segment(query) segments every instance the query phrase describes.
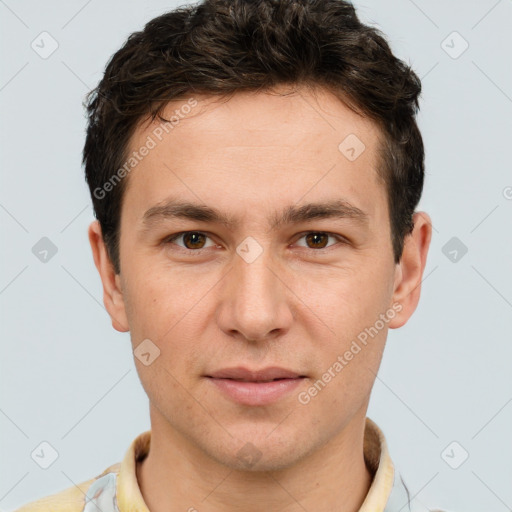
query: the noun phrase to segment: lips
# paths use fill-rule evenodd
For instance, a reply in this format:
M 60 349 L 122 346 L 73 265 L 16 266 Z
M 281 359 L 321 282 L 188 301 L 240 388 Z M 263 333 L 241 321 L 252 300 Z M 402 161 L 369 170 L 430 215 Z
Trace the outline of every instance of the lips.
M 259 370 L 251 370 L 240 367 L 219 370 L 205 376 L 212 385 L 226 397 L 239 404 L 247 406 L 260 406 L 271 405 L 288 396 L 301 385 L 306 376 L 293 371 L 277 367 L 270 367 Z
M 267 382 L 284 379 L 297 379 L 305 376 L 293 371 L 278 367 L 269 367 L 259 370 L 251 370 L 241 367 L 235 367 L 233 368 L 227 368 L 214 372 L 206 376 L 216 379 L 228 379 L 245 382 Z

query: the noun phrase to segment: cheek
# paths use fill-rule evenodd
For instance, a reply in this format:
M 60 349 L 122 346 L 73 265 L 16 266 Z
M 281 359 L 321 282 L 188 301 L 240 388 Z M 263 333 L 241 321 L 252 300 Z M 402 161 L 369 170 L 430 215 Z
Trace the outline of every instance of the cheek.
M 128 314 L 132 333 L 142 336 L 158 339 L 164 338 L 168 332 L 184 318 L 191 306 L 190 288 L 184 285 L 183 275 L 169 269 L 147 269 L 143 271 L 131 269 L 131 278 L 126 287 L 125 294 L 129 308 Z
M 129 309 L 128 313 L 132 343 L 134 350 L 143 340 L 148 339 L 155 344 L 160 352 L 157 362 L 165 367 L 173 375 L 190 374 L 204 355 L 198 342 L 202 331 L 205 327 L 202 322 L 206 317 L 205 306 L 207 302 L 204 295 L 212 286 L 208 283 L 204 286 L 190 286 L 190 281 L 184 272 L 168 272 L 164 269 L 158 271 L 135 274 L 137 278 L 132 280 L 126 288 L 125 292 L 128 298 Z M 166 379 L 165 372 L 158 374 L 158 378 Z
M 357 334 L 357 330 L 365 327 L 369 324 L 373 324 L 378 317 L 388 306 L 392 291 L 388 269 L 380 268 L 378 261 L 364 265 L 360 265 L 347 269 L 336 269 L 332 272 L 322 275 L 317 275 L 315 279 L 298 276 L 294 281 L 294 289 L 299 297 L 303 297 L 306 305 L 328 326 L 340 337 L 346 338 L 348 336 Z
M 330 398 L 345 397 L 347 401 L 353 396 L 369 392 L 379 366 L 387 334 L 388 323 L 381 320 L 381 314 L 385 315 L 388 321 L 392 319 L 391 315 L 386 315 L 390 308 L 391 289 L 388 285 L 388 271 L 375 263 L 373 271 L 361 269 L 331 276 L 323 281 L 321 288 L 315 288 L 315 294 L 311 295 L 311 285 L 309 289 L 308 304 L 314 314 L 309 314 L 311 325 L 318 325 L 313 343 L 321 356 L 315 369 L 320 377 L 330 370 L 335 376 L 331 389 L 338 392 Z M 331 376 L 326 375 L 326 381 Z

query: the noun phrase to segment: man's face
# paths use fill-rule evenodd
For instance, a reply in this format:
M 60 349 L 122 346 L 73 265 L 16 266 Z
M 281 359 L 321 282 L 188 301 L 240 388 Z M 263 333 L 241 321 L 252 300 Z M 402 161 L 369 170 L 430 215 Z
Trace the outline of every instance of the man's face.
M 199 104 L 162 138 L 158 122 L 140 127 L 131 140 L 131 152 L 145 145 L 149 136 L 157 143 L 130 173 L 121 213 L 120 248 L 121 273 L 118 277 L 123 297 L 123 315 L 135 350 L 144 339 L 157 346 L 161 354 L 147 366 L 136 358 L 137 371 L 151 404 L 152 429 L 186 443 L 218 462 L 233 468 L 246 467 L 239 451 L 246 445 L 260 458 L 255 469 L 275 469 L 287 467 L 331 441 L 347 427 L 363 420 L 391 321 L 375 323 L 392 309 L 397 272 L 393 257 L 385 186 L 377 175 L 379 131 L 371 121 L 363 119 L 325 91 L 318 91 L 316 97 L 304 90 L 291 96 L 239 93 L 226 102 L 212 102 L 212 98 L 195 96 Z M 286 392 L 265 398 L 262 390 L 245 399 L 246 384 L 234 384 L 236 395 L 231 395 L 210 376 L 220 370 L 237 367 L 258 370 L 276 366 L 306 377 L 285 383 Z M 177 200 L 216 210 L 235 224 L 175 217 L 160 207 Z M 298 211 L 306 204 L 340 201 L 351 207 L 341 216 L 282 216 L 289 208 Z M 163 116 L 169 118 L 185 101 L 169 104 Z M 335 364 L 340 355 L 345 362 L 341 371 Z M 353 357 L 348 360 L 343 355 L 352 348 Z M 171 241 L 172 235 L 190 232 Z M 359 335 L 367 332 L 367 344 Z

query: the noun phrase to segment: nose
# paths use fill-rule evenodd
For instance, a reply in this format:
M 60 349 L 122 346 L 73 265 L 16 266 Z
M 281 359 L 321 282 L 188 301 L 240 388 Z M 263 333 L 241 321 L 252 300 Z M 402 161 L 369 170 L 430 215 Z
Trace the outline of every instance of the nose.
M 237 254 L 234 258 L 233 266 L 224 279 L 222 294 L 217 313 L 217 321 L 219 326 L 227 335 L 252 342 L 267 341 L 283 335 L 289 330 L 293 320 L 292 302 L 293 294 L 290 290 L 291 283 L 286 282 L 291 279 L 273 262 L 268 249 L 265 249 L 261 255 L 254 261 L 248 262 Z

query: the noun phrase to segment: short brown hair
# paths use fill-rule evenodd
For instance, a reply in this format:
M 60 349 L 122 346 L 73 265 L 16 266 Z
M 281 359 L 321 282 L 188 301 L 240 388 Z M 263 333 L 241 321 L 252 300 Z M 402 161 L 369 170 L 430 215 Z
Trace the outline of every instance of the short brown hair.
M 424 177 L 424 151 L 422 138 L 415 120 L 421 88 L 420 80 L 408 65 L 394 56 L 387 42 L 379 31 L 360 22 L 351 3 L 340 0 L 205 0 L 198 3 L 180 7 L 148 22 L 142 31 L 132 33 L 121 48 L 111 58 L 97 87 L 88 94 L 85 104 L 88 115 L 87 133 L 83 153 L 86 179 L 90 189 L 95 214 L 100 223 L 105 243 L 116 272 L 120 272 L 119 249 L 120 212 L 127 176 L 108 189 L 108 198 L 103 188 L 126 161 L 130 139 L 141 119 L 160 117 L 167 102 L 195 93 L 223 96 L 244 90 L 267 91 L 281 84 L 323 86 L 347 102 L 349 106 L 377 123 L 383 134 L 379 173 L 387 188 L 393 250 L 395 262 L 400 261 L 405 236 L 413 230 L 412 216 L 421 196 Z

